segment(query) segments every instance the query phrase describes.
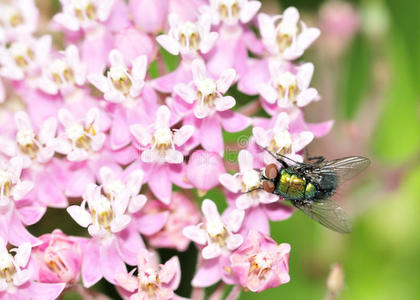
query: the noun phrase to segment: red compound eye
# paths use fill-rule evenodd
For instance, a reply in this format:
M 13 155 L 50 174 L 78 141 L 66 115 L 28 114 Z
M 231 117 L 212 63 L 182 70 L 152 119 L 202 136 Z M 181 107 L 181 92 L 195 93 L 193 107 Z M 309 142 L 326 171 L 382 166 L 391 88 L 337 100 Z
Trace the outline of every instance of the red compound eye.
M 264 181 L 263 185 L 263 189 L 267 192 L 271 193 L 275 190 L 275 186 L 273 182 L 269 181 Z
M 277 176 L 278 171 L 277 166 L 273 163 L 268 165 L 267 165 L 265 169 L 265 176 L 269 179 L 275 179 Z

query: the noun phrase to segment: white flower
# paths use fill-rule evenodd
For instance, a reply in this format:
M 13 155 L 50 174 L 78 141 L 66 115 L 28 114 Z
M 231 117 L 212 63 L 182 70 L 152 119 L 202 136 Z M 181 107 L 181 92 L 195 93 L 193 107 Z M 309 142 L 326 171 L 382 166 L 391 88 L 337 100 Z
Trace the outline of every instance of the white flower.
M 72 90 L 76 84 L 81 86 L 85 83 L 86 71 L 86 65 L 80 61 L 78 49 L 75 45 L 69 45 L 62 54 L 62 58 L 56 58 L 48 67 L 43 69 L 43 74 L 38 83 L 39 88 L 49 94 L 56 94 L 60 91 L 65 93 Z
M 142 146 L 150 146 L 151 149 L 147 149 L 142 152 L 141 158 L 144 162 L 151 163 L 155 162 L 164 163 L 164 162 L 177 164 L 183 162 L 183 154 L 174 147 L 179 147 L 186 143 L 189 138 L 194 134 L 194 127 L 191 125 L 185 125 L 175 131 L 170 128 L 170 109 L 166 106 L 160 106 L 158 109 L 155 123 L 148 127 L 138 124 L 131 125 L 130 130 L 133 135 Z
M 23 159 L 20 157 L 15 157 L 7 161 L 0 160 L 0 207 L 8 207 L 11 199 L 16 200 L 14 201 L 20 200 L 27 195 L 34 185 L 32 181 L 21 181 L 20 178 L 23 166 Z
M 223 252 L 235 250 L 243 243 L 243 237 L 239 234 L 234 233 L 238 232 L 242 224 L 245 214 L 243 210 L 234 209 L 223 219 L 218 212 L 216 205 L 212 200 L 205 199 L 202 204 L 202 212 L 205 218 L 204 222 L 197 225 L 188 226 L 183 229 L 183 234 L 190 239 L 200 245 L 206 245 L 201 252 L 204 259 L 211 259 L 220 256 Z
M 263 83 L 257 86 L 257 90 L 266 101 L 272 104 L 277 103 L 280 108 L 288 108 L 294 105 L 301 107 L 305 106 L 312 101 L 320 99 L 319 98 L 317 90 L 313 88 L 309 88 L 310 82 L 312 78 L 314 67 L 312 63 L 306 63 L 298 66 L 296 74 L 284 69 L 284 64 L 274 61 L 270 61 L 269 68 L 271 77 L 269 83 Z
M 316 28 L 308 28 L 304 22 L 299 20 L 300 16 L 298 10 L 294 7 L 289 7 L 284 11 L 283 15 L 272 16 L 262 13 L 258 15 L 258 21 L 263 43 L 271 54 L 277 55 L 278 54 L 287 60 L 293 60 L 301 56 L 304 52 L 320 35 L 320 30 Z
M 253 168 L 253 157 L 251 153 L 246 150 L 240 150 L 238 157 L 238 161 L 240 170 L 241 171 L 233 175 L 226 173 L 219 176 L 219 180 L 222 185 L 230 191 L 234 193 L 242 193 L 235 201 L 237 208 L 245 210 L 251 207 L 278 201 L 278 195 L 268 193 L 264 190 L 260 189 L 262 185 L 261 180 L 261 172 Z
M 239 22 L 246 23 L 250 21 L 255 15 L 261 7 L 261 2 L 257 1 L 241 0 L 210 0 L 210 6 L 204 6 L 200 8 L 203 13 L 209 13 L 212 17 L 212 23 L 217 26 L 220 22 L 224 22 L 227 25 L 235 25 Z
M 88 76 L 88 80 L 97 88 L 104 93 L 104 98 L 110 102 L 121 103 L 129 99 L 137 97 L 140 93 L 145 83 L 144 81 L 147 69 L 147 57 L 144 55 L 138 57 L 133 61 L 131 62 L 132 66 L 131 70 L 125 65 L 123 57 L 119 50 L 113 49 L 109 55 L 111 66 L 105 77 L 103 73 L 91 74 Z
M 25 268 L 29 260 L 32 248 L 31 244 L 26 242 L 21 244 L 18 248 L 14 248 L 10 250 L 7 249 L 7 245 L 5 241 L 0 237 L 0 292 L 14 292 L 18 286 L 25 284 L 31 277 L 31 272 Z M 14 257 L 10 252 L 15 252 Z
M 296 133 L 290 133 L 288 128 L 289 128 L 290 119 L 288 113 L 282 112 L 277 117 L 273 128 L 266 130 L 263 128 L 257 126 L 253 128 L 253 135 L 257 144 L 275 154 L 280 154 L 285 155 L 294 160 L 298 161 L 302 161 L 302 157 L 296 153 L 303 149 L 313 140 L 314 136 L 312 132 L 308 131 L 303 131 Z M 277 163 L 273 157 L 269 153 L 265 152 L 264 155 L 264 161 L 266 164 L 273 163 Z
M 211 50 L 218 37 L 218 32 L 211 32 L 211 20 L 209 15 L 205 14 L 201 15 L 196 23 L 190 21 L 182 22 L 177 14 L 170 14 L 168 18 L 170 26 L 169 34 L 164 34 L 157 36 L 156 40 L 160 45 L 173 55 L 184 54 L 190 54 L 199 51 L 203 54 L 205 54 Z
M 195 102 L 194 111 L 194 115 L 198 118 L 204 118 L 211 115 L 217 111 L 225 111 L 231 109 L 236 103 L 235 99 L 231 96 L 224 96 L 224 95 L 232 84 L 236 77 L 236 73 L 234 69 L 228 69 L 222 72 L 219 79 L 215 80 L 207 76 L 206 71 L 206 67 L 202 59 L 195 59 L 192 64 L 193 81 L 189 84 L 179 83 L 174 86 L 174 92 L 180 96 L 184 101 L 191 104 Z
M 87 185 L 81 205 L 73 205 L 68 207 L 67 211 L 74 220 L 81 226 L 86 228 L 87 226 L 89 232 L 92 236 L 96 236 L 100 238 L 106 239 L 123 230 L 128 226 L 131 221 L 131 215 L 126 213 L 128 205 L 128 197 L 115 197 L 115 199 L 110 199 L 101 193 L 101 187 L 91 183 Z
M 105 134 L 101 132 L 98 132 L 98 128 L 99 110 L 95 107 L 87 112 L 84 122 L 77 121 L 69 111 L 65 109 L 60 109 L 58 113 L 58 118 L 60 122 L 64 127 L 65 130 L 63 134 L 56 139 L 55 146 L 55 151 L 67 155 L 68 160 L 73 161 L 82 161 L 88 159 L 91 153 L 99 151 L 102 147 L 105 141 Z
M 0 47 L 0 76 L 13 80 L 21 80 L 25 78 L 25 76 L 32 76 L 42 67 L 44 67 L 49 57 L 51 46 L 51 36 L 45 35 L 37 39 L 30 37 L 26 37 L 13 42 L 6 47 Z
M 83 29 L 87 29 L 99 23 L 107 20 L 111 12 L 112 7 L 114 3 L 114 0 L 59 0 L 63 8 L 61 13 L 56 14 L 53 18 L 53 20 L 62 26 L 68 29 L 73 31 L 77 31 L 82 28 Z

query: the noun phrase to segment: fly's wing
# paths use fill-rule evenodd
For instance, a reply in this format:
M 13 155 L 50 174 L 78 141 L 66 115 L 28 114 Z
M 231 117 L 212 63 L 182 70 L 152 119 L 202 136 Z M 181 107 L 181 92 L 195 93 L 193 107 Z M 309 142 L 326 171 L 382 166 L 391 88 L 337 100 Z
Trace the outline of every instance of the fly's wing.
M 300 203 L 296 202 L 292 204 L 299 209 L 307 215 L 324 226 L 334 231 L 341 233 L 350 233 L 352 230 L 352 225 L 343 209 L 330 199 L 326 199 L 319 202 L 310 202 Z
M 367 158 L 359 156 L 350 156 L 352 157 L 347 157 L 320 163 L 318 167 L 316 167 L 311 171 L 315 174 L 322 175 L 334 175 L 337 177 L 337 181 L 341 183 L 350 179 L 354 177 L 360 173 L 367 168 L 370 164 L 370 160 Z

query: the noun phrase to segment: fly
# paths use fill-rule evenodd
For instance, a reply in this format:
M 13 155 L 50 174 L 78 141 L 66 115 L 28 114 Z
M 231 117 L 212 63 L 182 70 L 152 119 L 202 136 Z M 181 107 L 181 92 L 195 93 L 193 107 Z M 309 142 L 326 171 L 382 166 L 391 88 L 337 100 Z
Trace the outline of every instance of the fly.
M 308 159 L 309 163 L 300 163 L 280 154 L 274 155 L 266 149 L 284 168 L 280 168 L 273 163 L 266 166 L 262 173 L 262 188 L 267 192 L 278 195 L 289 201 L 292 205 L 300 210 L 310 217 L 326 227 L 332 230 L 342 233 L 348 233 L 352 231 L 352 225 L 343 209 L 335 202 L 330 197 L 335 193 L 340 184 L 354 177 L 360 173 L 370 165 L 370 159 L 360 156 L 351 156 L 328 161 L 323 156 L 313 157 Z M 285 159 L 292 161 L 296 165 L 289 165 Z

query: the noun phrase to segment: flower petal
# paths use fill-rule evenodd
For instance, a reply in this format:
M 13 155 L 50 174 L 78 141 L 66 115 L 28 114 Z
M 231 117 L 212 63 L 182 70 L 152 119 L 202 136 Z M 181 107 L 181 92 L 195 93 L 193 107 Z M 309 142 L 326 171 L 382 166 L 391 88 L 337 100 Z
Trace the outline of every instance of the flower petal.
M 179 83 L 174 86 L 174 93 L 178 95 L 186 102 L 191 104 L 192 103 L 197 99 L 197 94 L 195 90 L 194 90 L 188 85 L 184 83 Z
M 81 226 L 86 228 L 92 223 L 92 219 L 90 214 L 84 209 L 78 205 L 74 205 L 67 207 L 67 211 L 74 220 L 75 221 Z
M 184 144 L 194 133 L 195 129 L 195 127 L 191 125 L 184 125 L 178 130 L 174 133 L 174 141 L 175 145 L 179 147 L 180 146 Z
M 131 133 L 140 144 L 144 146 L 150 145 L 152 141 L 152 137 L 147 128 L 139 124 L 135 124 L 130 126 L 130 131 Z
M 220 77 L 216 82 L 217 88 L 218 91 L 223 94 L 226 93 L 229 88 L 232 84 L 235 79 L 236 75 L 236 71 L 233 69 L 228 69 L 224 71 L 223 71 Z
M 207 242 L 207 236 L 206 232 L 202 229 L 195 225 L 191 225 L 184 228 L 182 232 L 184 236 L 185 236 L 194 242 L 201 245 L 205 245 Z
M 238 193 L 239 192 L 241 188 L 241 184 L 239 180 L 235 177 L 230 174 L 226 173 L 225 174 L 221 174 L 219 177 L 219 180 L 220 182 L 225 188 L 234 193 Z
M 225 97 L 220 97 L 216 99 L 215 99 L 214 103 L 217 111 L 225 111 L 230 109 L 235 106 L 236 102 L 234 98 L 231 96 L 223 96 Z
M 175 40 L 175 39 L 168 35 L 164 34 L 163 34 L 156 37 L 156 40 L 165 50 L 174 55 L 178 55 L 180 51 L 180 47 L 178 41 Z

